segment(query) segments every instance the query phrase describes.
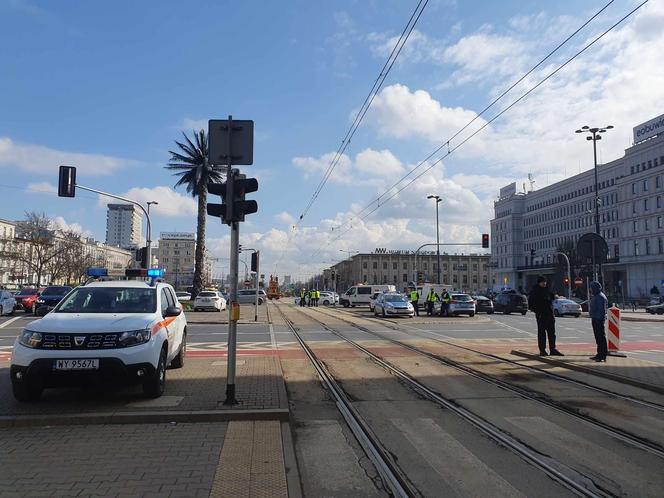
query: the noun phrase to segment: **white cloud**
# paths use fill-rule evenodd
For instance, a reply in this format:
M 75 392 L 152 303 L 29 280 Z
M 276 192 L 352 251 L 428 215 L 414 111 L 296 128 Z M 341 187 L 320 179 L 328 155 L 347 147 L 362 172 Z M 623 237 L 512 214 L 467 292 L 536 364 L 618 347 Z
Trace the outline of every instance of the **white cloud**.
M 151 206 L 150 212 L 158 216 L 176 217 L 177 216 L 197 216 L 197 200 L 189 196 L 183 195 L 166 186 L 158 186 L 153 188 L 139 187 L 135 187 L 120 195 L 121 197 L 125 197 L 139 202 L 145 206 L 148 201 L 157 201 L 159 204 Z M 105 208 L 107 204 L 111 203 L 122 202 L 103 196 L 99 196 L 98 206 Z
M 58 230 L 77 233 L 81 235 L 86 237 L 91 236 L 91 232 L 82 228 L 81 224 L 75 222 L 73 223 L 68 223 L 62 216 L 58 216 L 53 219 L 53 223 Z
M 28 184 L 27 188 L 27 192 L 32 193 L 48 193 L 50 194 L 58 192 L 58 188 L 54 185 L 47 182 L 41 182 L 37 183 L 32 183 Z
M 278 222 L 287 226 L 292 226 L 295 222 L 295 218 L 289 213 L 285 211 L 283 211 L 273 216 Z
M 178 128 L 182 129 L 183 131 L 188 132 L 193 130 L 198 131 L 202 129 L 207 132 L 208 128 L 208 120 L 204 119 L 193 119 L 188 117 L 184 118 Z
M 16 168 L 29 173 L 47 174 L 57 176 L 58 165 L 69 165 L 78 167 L 78 176 L 87 175 L 99 176 L 112 174 L 121 169 L 132 165 L 136 165 L 136 161 L 105 155 L 80 153 L 63 151 L 33 144 L 18 143 L 7 137 L 0 137 L 0 167 L 5 166 L 11 168 Z

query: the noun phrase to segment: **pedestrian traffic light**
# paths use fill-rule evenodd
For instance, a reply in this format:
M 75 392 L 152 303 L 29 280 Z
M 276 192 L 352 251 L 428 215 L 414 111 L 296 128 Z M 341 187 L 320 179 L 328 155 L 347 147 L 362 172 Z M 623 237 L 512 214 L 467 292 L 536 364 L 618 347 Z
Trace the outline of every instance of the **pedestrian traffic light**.
M 251 271 L 256 273 L 258 272 L 259 264 L 259 253 L 254 251 L 251 255 Z
M 482 248 L 489 248 L 489 234 L 482 234 Z
M 58 194 L 59 197 L 75 197 L 76 175 L 76 168 L 69 166 L 60 166 L 59 169 Z
M 207 213 L 209 215 L 221 218 L 224 223 L 229 224 L 244 221 L 245 215 L 256 213 L 258 209 L 257 201 L 251 200 L 245 200 L 245 194 L 258 191 L 258 181 L 254 178 L 247 178 L 236 170 L 233 170 L 230 179 L 223 183 L 212 183 L 208 184 L 208 192 L 222 197 L 223 204 L 207 203 Z

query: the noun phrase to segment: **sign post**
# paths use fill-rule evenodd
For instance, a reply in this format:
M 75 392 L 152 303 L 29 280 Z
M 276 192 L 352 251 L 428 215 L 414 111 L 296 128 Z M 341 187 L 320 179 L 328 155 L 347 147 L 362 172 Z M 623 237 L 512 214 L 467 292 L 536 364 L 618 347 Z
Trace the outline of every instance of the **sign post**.
M 227 168 L 226 179 L 226 196 L 227 200 L 225 218 L 231 228 L 230 253 L 230 297 L 228 333 L 228 352 L 227 380 L 225 405 L 232 405 L 237 404 L 235 383 L 236 371 L 237 322 L 239 318 L 239 306 L 237 294 L 238 288 L 239 256 L 239 221 L 234 221 L 233 211 L 235 202 L 234 197 L 235 172 L 232 168 L 233 164 L 245 164 L 249 165 L 253 163 L 253 121 L 234 121 L 229 114 L 228 120 L 210 120 L 208 133 L 209 149 L 209 161 L 213 164 L 225 164 Z

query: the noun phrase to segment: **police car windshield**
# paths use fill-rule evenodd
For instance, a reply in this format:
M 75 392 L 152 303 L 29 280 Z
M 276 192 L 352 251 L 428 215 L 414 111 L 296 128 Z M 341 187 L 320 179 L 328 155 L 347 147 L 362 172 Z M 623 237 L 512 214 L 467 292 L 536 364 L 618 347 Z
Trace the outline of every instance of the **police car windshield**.
M 399 295 L 387 295 L 387 293 L 384 297 L 384 301 L 389 302 L 406 302 L 406 300 L 403 296 Z
M 154 313 L 156 309 L 156 290 L 152 288 L 88 287 L 79 287 L 55 309 L 55 313 Z

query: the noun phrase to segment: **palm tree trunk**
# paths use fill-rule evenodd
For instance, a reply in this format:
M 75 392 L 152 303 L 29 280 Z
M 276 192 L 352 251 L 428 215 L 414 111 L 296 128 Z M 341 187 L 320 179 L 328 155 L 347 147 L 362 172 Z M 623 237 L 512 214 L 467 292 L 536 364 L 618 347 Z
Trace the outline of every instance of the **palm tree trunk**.
M 204 267 L 205 247 L 207 194 L 207 185 L 199 184 L 197 193 L 198 201 L 197 230 L 197 237 L 195 255 L 195 263 L 192 298 L 199 294 L 203 289 L 203 277 Z

